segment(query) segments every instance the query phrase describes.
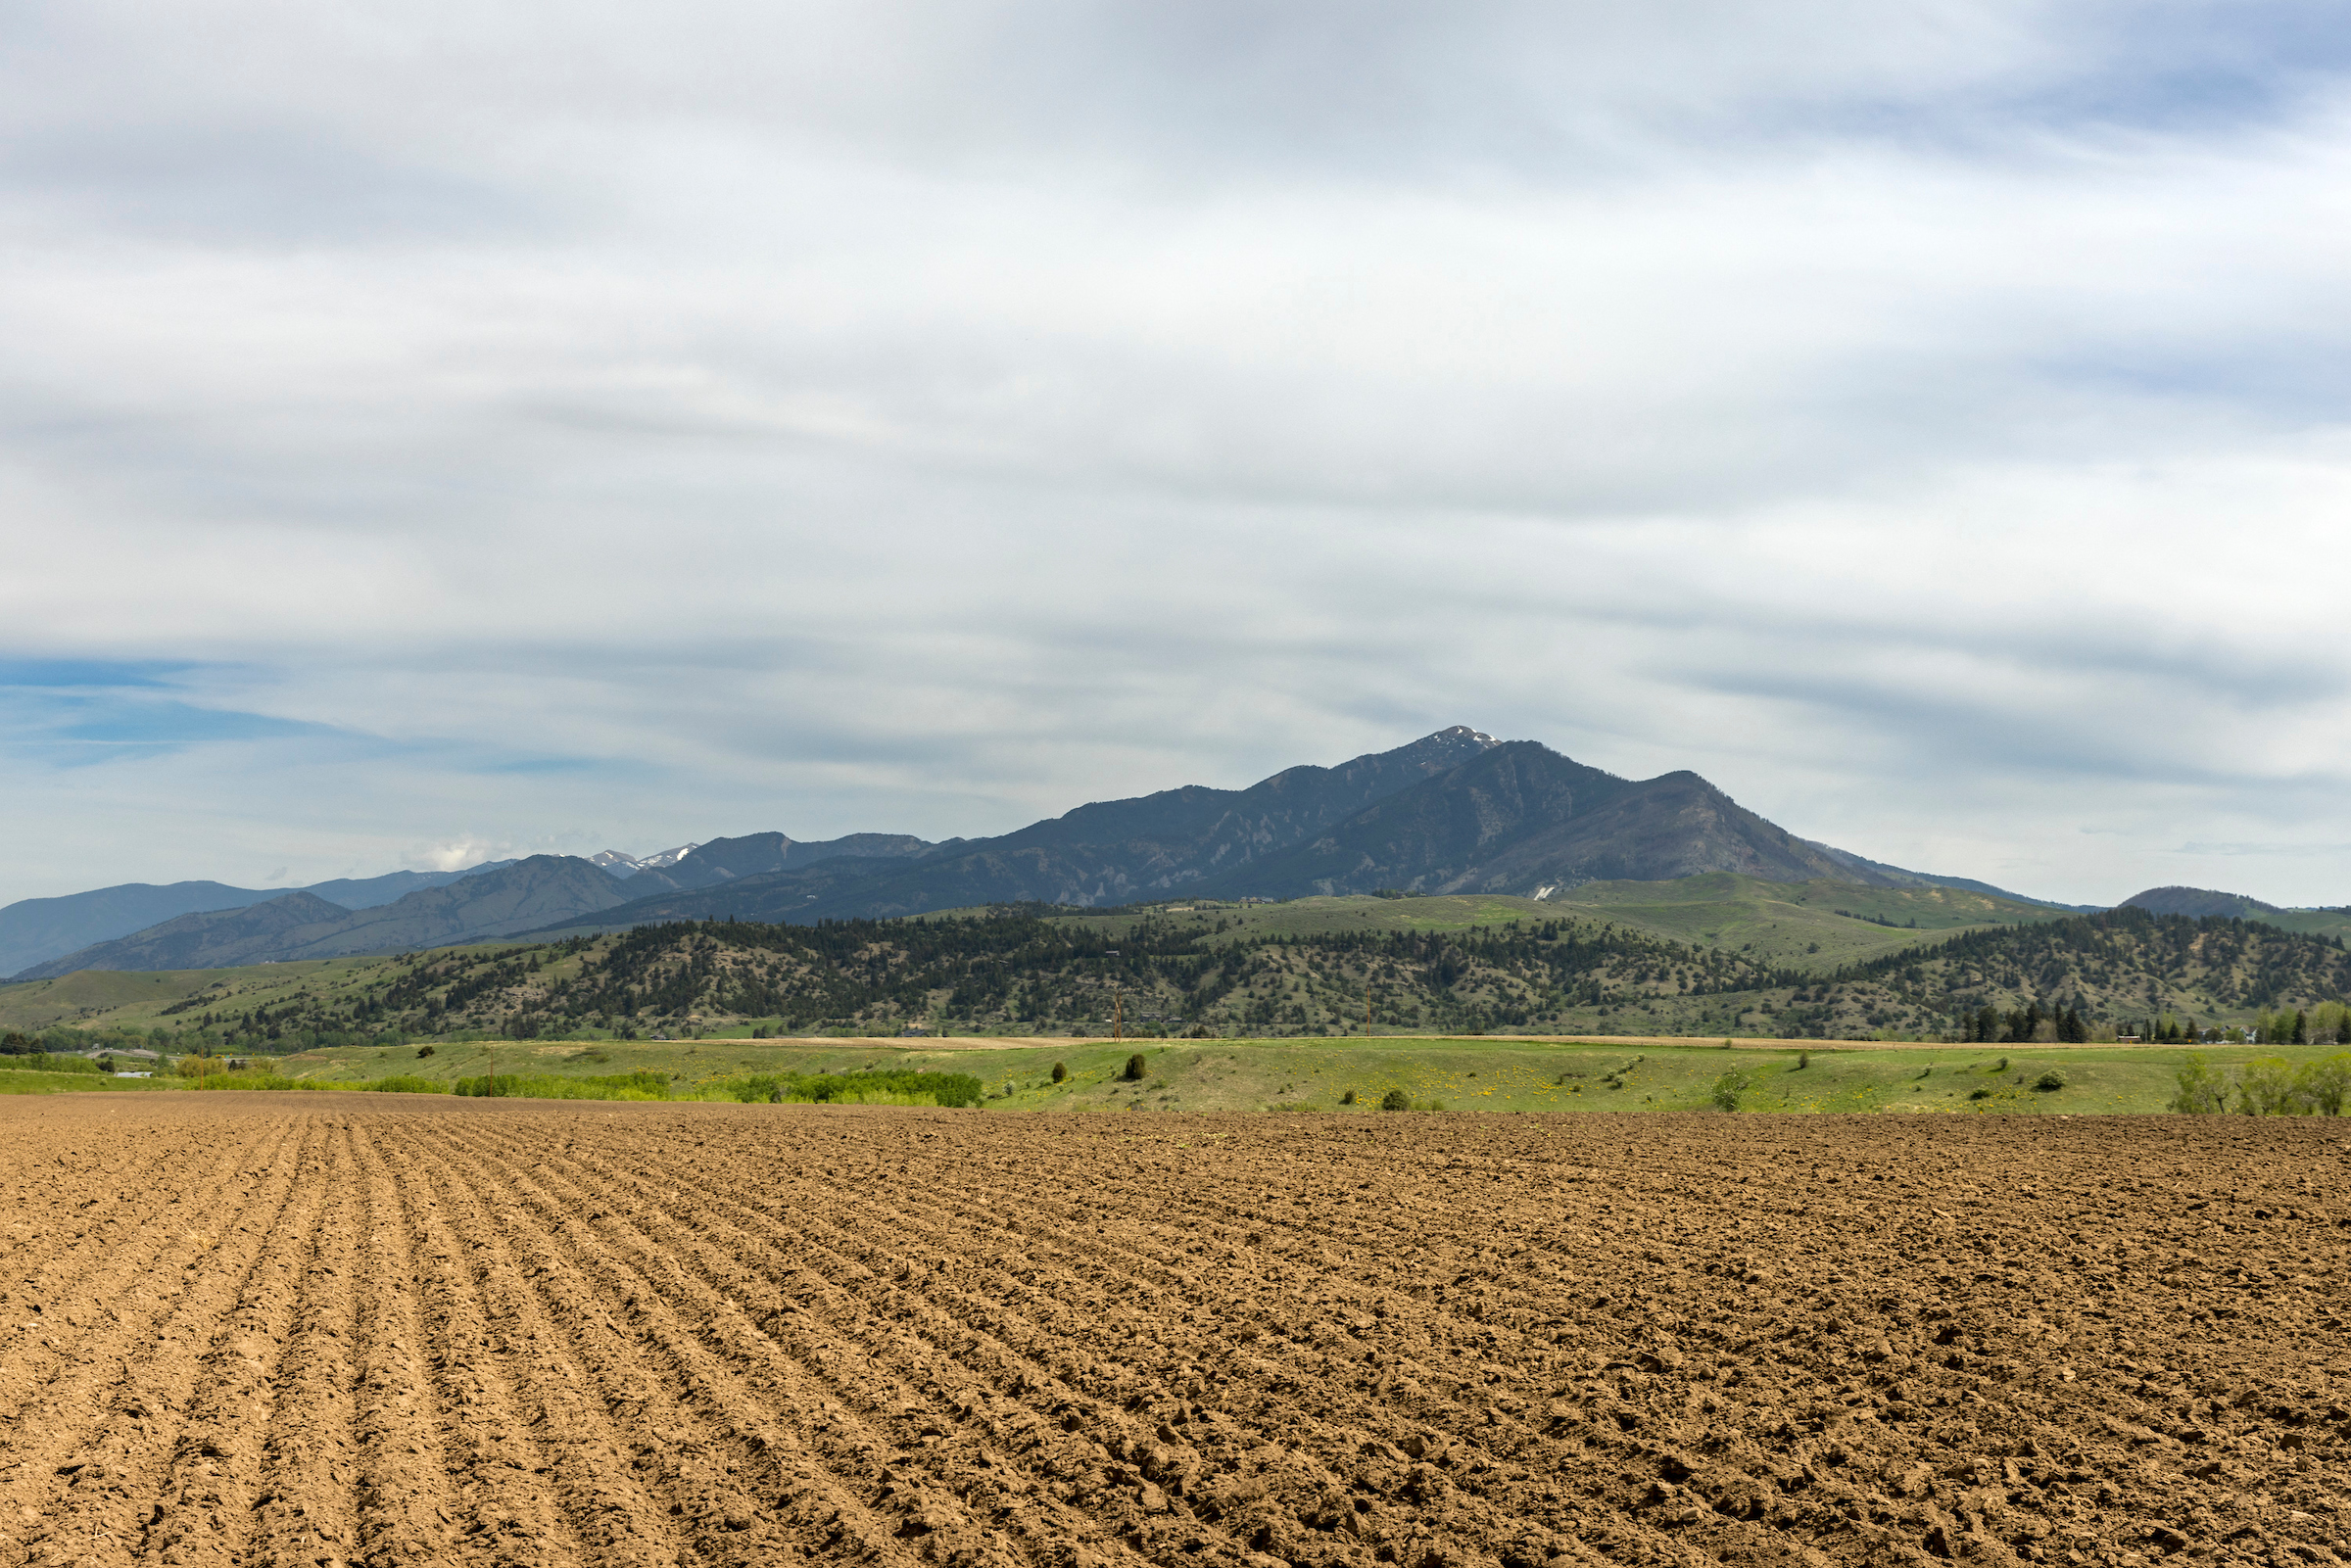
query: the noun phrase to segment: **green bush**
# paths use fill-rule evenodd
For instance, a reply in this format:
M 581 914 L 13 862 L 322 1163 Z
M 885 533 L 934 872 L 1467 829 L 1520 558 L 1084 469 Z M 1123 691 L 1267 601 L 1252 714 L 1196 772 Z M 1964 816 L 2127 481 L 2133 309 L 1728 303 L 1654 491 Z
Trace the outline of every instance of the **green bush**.
M 453 1087 L 456 1095 L 475 1097 L 633 1101 L 669 1100 L 669 1078 L 660 1072 L 647 1072 L 581 1077 L 501 1074 L 458 1078 Z
M 1979 1085 L 1970 1092 L 1969 1099 L 1975 1101 L 1991 1098 L 1993 1092 L 1990 1087 Z
M 2040 1074 L 2031 1085 L 2034 1090 L 2039 1092 L 2051 1092 L 2063 1089 L 2066 1085 L 2066 1081 L 2060 1073 L 2053 1069 L 2049 1069 Z
M 2229 1085 L 2225 1076 L 2213 1069 L 2208 1058 L 2200 1054 L 2190 1052 L 2185 1058 L 2176 1077 L 2177 1089 L 2167 1108 L 2178 1113 L 2193 1115 L 2211 1115 L 2226 1111 Z
M 1737 1112 L 1740 1107 L 1741 1096 L 1751 1086 L 1744 1073 L 1735 1071 L 1721 1075 L 1715 1080 L 1710 1091 L 1709 1100 L 1715 1109 L 1725 1112 Z
M 0 1055 L 0 1070 L 39 1071 L 57 1073 L 104 1074 L 111 1069 L 96 1061 L 72 1055 L 54 1055 L 42 1052 L 31 1052 L 24 1054 Z
M 1148 1075 L 1148 1062 L 1142 1054 L 1138 1053 L 1129 1057 L 1122 1071 L 1121 1076 L 1124 1081 L 1140 1081 Z
M 435 1047 L 428 1045 L 420 1047 L 415 1054 L 418 1060 L 429 1058 L 435 1055 Z
M 758 1074 L 709 1083 L 696 1092 L 702 1098 L 754 1103 L 936 1105 L 944 1108 L 978 1107 L 985 1090 L 977 1074 L 907 1070 L 800 1074 Z
M 1058 1084 L 1066 1081 L 1068 1074 L 1068 1069 L 1065 1064 L 1057 1062 L 1053 1065 L 1051 1071 L 1051 1081 Z
M 1411 1109 L 1411 1100 L 1406 1091 L 1401 1088 L 1391 1088 L 1382 1098 L 1379 1104 L 1379 1109 L 1388 1112 L 1407 1111 Z
M 2327 1058 L 2306 1063 L 2298 1075 L 2300 1098 L 2311 1112 L 2330 1117 L 2341 1116 L 2346 1099 L 2351 1097 L 2351 1054 L 2340 1054 Z
M 347 1087 L 357 1090 L 389 1093 L 446 1094 L 452 1092 L 448 1084 L 411 1074 L 395 1074 L 376 1079 L 348 1085 L 303 1085 L 307 1087 Z

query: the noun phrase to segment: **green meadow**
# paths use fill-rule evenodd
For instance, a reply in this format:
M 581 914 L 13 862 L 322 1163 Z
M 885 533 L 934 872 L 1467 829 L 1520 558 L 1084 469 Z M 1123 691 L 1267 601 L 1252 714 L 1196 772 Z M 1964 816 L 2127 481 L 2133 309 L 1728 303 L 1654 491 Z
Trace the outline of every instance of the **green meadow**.
M 276 1076 L 322 1088 L 359 1085 L 397 1075 L 437 1087 L 494 1072 L 553 1081 L 649 1073 L 676 1100 L 717 1097 L 746 1075 L 917 1071 L 973 1073 L 983 1082 L 984 1110 L 1085 1112 L 1313 1112 L 1372 1115 L 1393 1090 L 1416 1109 L 1467 1113 L 1695 1112 L 1735 1106 L 1740 1113 L 2152 1114 L 2164 1112 L 2188 1052 L 2178 1047 L 1913 1046 L 1898 1049 L 1544 1043 L 1506 1039 L 1379 1038 L 1112 1042 L 1104 1039 L 960 1050 L 868 1041 L 504 1042 L 441 1045 L 421 1059 L 413 1049 L 343 1048 L 303 1053 L 274 1063 Z M 2298 1064 L 2337 1054 L 2338 1047 L 2209 1047 L 2200 1054 L 2223 1072 L 2257 1057 Z M 2062 1087 L 2035 1087 L 2052 1072 Z

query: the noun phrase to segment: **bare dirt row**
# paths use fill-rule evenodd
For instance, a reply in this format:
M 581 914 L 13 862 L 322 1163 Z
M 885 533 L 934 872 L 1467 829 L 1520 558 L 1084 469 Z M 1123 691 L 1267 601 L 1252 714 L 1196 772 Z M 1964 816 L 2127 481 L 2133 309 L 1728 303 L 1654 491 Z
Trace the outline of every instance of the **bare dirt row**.
M 0 1563 L 494 1563 L 1447 1564 L 2350 1561 L 2347 1140 L 2326 1121 L 1763 1117 L 1061 1117 L 861 1109 L 185 1096 L 0 1105 Z

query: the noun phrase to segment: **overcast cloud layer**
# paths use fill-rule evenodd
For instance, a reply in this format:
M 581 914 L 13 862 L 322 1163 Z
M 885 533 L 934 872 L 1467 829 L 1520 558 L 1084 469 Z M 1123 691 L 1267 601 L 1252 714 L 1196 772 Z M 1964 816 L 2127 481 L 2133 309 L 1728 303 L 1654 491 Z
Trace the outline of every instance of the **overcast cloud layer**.
M 1787 828 L 1879 859 L 2086 902 L 2181 881 L 2296 903 L 2350 903 L 2351 57 L 2337 8 L 2283 4 L 1476 3 L 448 5 L 36 2 L 0 13 L 0 804 L 13 828 L 0 901 L 130 879 L 289 883 L 532 851 L 645 850 L 740 832 L 993 833 L 1087 800 L 1334 761 L 1463 722 L 1634 777 L 1692 767 Z

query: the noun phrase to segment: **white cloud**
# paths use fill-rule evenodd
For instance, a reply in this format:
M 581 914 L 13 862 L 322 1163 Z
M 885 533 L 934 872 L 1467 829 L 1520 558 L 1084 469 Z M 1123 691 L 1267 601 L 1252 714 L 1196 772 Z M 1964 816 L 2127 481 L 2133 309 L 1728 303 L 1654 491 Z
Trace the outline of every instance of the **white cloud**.
M 47 755 L 0 768 L 11 816 L 52 825 L 9 897 L 134 877 L 324 875 L 539 847 L 634 849 L 739 831 L 988 832 L 1078 802 L 1195 780 L 1230 784 L 1465 721 L 1632 773 L 1692 766 L 1794 829 L 1886 859 L 2088 899 L 2174 878 L 2183 841 L 2321 846 L 2262 863 L 2261 897 L 2340 902 L 2340 612 L 2347 128 L 2342 92 L 2297 10 L 2183 7 L 1686 7 L 1580 15 L 1500 3 L 1457 8 L 844 7 L 519 10 L 58 6 L 19 23 L 0 160 L 0 514 L 10 519 L 0 644 L 13 655 L 177 661 L 184 703 L 321 727 L 190 741 L 59 777 Z

